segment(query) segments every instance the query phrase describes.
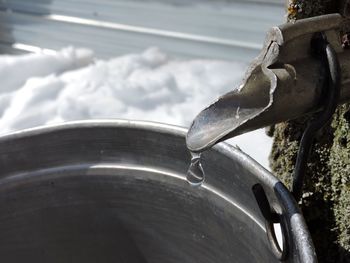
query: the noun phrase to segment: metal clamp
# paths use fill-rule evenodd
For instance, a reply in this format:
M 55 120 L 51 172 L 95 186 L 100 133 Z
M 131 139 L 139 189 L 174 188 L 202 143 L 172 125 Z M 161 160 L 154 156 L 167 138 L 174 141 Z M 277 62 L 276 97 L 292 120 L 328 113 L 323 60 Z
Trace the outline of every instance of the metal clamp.
M 336 109 L 340 95 L 341 75 L 340 66 L 336 52 L 332 46 L 328 41 L 325 33 L 316 33 L 311 43 L 312 48 L 316 56 L 322 61 L 323 67 L 321 69 L 320 76 L 324 76 L 322 88 L 323 93 L 322 97 L 323 103 L 321 103 L 323 110 L 315 115 L 313 119 L 310 120 L 303 134 L 300 144 L 293 176 L 292 192 L 297 202 L 301 199 L 303 183 L 307 166 L 308 157 L 311 149 L 314 137 L 318 131 L 328 123 Z

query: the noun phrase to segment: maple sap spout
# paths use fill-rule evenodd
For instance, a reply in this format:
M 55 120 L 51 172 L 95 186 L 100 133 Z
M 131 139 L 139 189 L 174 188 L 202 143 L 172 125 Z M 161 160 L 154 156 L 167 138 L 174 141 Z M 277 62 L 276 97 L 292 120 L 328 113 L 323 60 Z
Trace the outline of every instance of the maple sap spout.
M 186 140 L 188 149 L 194 152 L 201 152 L 219 142 L 246 132 L 280 122 L 296 118 L 318 110 L 322 108 L 322 99 L 323 95 L 322 86 L 324 79 L 324 66 L 321 61 L 313 56 L 311 44 L 316 32 L 325 32 L 328 41 L 332 46 L 337 54 L 342 73 L 342 83 L 340 99 L 340 104 L 350 100 L 350 50 L 343 49 L 340 35 L 345 23 L 342 17 L 338 14 L 332 14 L 300 20 L 294 23 L 285 24 L 278 27 L 273 27 L 267 34 L 264 46 L 260 54 L 250 65 L 243 81 L 239 88 L 222 96 L 215 102 L 198 114 L 189 129 Z

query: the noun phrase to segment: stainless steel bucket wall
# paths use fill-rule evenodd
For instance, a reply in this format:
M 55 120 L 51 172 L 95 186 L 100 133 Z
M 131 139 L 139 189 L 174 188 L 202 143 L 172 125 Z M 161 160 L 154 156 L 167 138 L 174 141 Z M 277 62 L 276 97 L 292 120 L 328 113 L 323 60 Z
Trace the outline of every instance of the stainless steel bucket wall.
M 204 184 L 199 187 L 190 186 L 185 179 L 191 156 L 185 147 L 185 130 L 165 125 L 140 122 L 118 121 L 100 121 L 95 122 L 80 122 L 19 132 L 0 138 L 0 165 L 1 169 L 0 188 L 0 262 L 15 262 L 110 262 L 187 263 L 278 262 L 270 247 L 265 230 L 265 223 L 252 191 L 252 186 L 258 183 L 262 185 L 274 210 L 283 215 L 287 252 L 286 262 L 315 262 L 313 246 L 303 219 L 289 193 L 280 182 L 242 152 L 223 143 L 203 154 L 202 165 L 206 175 Z

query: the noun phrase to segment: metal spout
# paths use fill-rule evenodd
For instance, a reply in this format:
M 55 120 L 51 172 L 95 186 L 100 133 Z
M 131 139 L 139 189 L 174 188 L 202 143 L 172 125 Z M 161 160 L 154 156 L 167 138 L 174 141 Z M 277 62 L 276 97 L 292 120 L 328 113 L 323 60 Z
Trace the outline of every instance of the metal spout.
M 320 61 L 314 58 L 310 49 L 310 44 L 315 32 L 325 32 L 328 40 L 337 53 L 340 62 L 342 73 L 342 87 L 340 104 L 350 100 L 350 50 L 343 49 L 341 41 L 341 33 L 346 25 L 349 26 L 349 22 L 345 20 L 338 14 L 333 14 L 300 20 L 294 23 L 288 23 L 271 29 L 267 34 L 264 46 L 260 54 L 250 65 L 243 81 L 239 88 L 222 96 L 215 102 L 203 110 L 194 120 L 187 134 L 186 140 L 188 149 L 194 152 L 201 152 L 219 142 L 246 132 L 280 122 L 293 119 L 321 109 L 320 100 L 322 96 L 323 68 Z

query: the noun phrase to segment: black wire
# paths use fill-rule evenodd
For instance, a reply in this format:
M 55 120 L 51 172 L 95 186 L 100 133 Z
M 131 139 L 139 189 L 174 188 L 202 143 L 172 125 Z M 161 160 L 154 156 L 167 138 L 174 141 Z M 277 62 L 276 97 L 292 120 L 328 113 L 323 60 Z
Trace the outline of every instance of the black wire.
M 328 42 L 324 33 L 317 33 L 312 44 L 317 54 L 321 59 L 324 65 L 325 71 L 325 75 L 323 88 L 324 94 L 324 106 L 322 111 L 316 114 L 314 118 L 310 120 L 304 132 L 301 140 L 296 163 L 293 175 L 293 179 L 292 192 L 296 201 L 300 200 L 302 192 L 303 183 L 307 166 L 308 157 L 312 146 L 313 140 L 316 134 L 324 125 L 328 123 L 337 107 L 340 94 L 341 71 L 337 55 L 334 49 Z

